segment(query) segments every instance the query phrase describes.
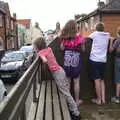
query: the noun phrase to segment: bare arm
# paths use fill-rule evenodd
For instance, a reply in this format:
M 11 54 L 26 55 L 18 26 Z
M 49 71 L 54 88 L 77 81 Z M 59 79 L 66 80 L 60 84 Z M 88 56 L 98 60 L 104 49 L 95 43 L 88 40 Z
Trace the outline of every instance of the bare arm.
M 110 42 L 109 51 L 110 53 L 114 51 L 115 48 L 113 46 L 113 42 L 114 38 L 110 38 Z
M 45 56 L 40 56 L 41 60 L 42 58 L 43 63 L 47 63 L 48 62 Z

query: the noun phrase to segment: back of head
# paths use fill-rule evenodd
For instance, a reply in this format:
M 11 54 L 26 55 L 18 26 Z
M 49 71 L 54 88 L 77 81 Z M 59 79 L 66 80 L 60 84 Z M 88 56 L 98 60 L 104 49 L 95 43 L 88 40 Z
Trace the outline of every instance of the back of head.
M 44 37 L 39 37 L 33 41 L 33 45 L 35 46 L 37 50 L 40 50 L 46 48 L 46 43 Z
M 104 30 L 104 23 L 100 22 L 96 24 L 96 30 L 100 32 L 103 32 Z
M 60 38 L 63 40 L 71 40 L 75 39 L 77 31 L 77 24 L 75 20 L 69 20 L 65 25 L 62 31 Z

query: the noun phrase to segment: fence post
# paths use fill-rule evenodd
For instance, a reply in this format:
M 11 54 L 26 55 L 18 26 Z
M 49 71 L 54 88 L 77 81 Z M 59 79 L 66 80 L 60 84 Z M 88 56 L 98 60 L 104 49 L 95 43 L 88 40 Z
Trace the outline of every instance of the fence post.
M 41 76 L 42 68 L 41 70 L 41 65 L 40 63 L 38 70 L 38 81 L 40 85 L 42 81 L 41 80 Z
M 37 79 L 36 78 L 37 73 L 36 71 L 35 76 L 33 80 L 33 102 L 37 102 L 36 91 L 37 87 L 36 83 Z

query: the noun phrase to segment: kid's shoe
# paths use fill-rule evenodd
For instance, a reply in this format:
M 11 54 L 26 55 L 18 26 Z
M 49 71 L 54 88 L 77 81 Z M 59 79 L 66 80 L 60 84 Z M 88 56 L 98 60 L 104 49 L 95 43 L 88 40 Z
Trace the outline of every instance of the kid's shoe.
M 81 116 L 79 115 L 77 116 L 72 113 L 74 112 L 70 112 L 71 118 L 71 120 L 81 120 Z
M 120 103 L 120 97 L 116 96 L 115 96 L 111 98 L 111 102 L 118 104 Z
M 80 115 L 78 116 L 74 116 L 73 120 L 81 120 L 81 116 Z

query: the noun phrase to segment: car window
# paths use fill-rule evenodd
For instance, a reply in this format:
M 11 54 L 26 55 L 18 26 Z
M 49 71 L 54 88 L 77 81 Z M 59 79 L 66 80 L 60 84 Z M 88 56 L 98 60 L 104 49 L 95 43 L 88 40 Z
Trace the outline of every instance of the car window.
M 2 59 L 1 61 L 7 61 L 5 62 L 10 61 L 20 61 L 25 59 L 25 55 L 22 53 L 12 52 L 10 53 L 6 53 Z
M 21 51 L 30 52 L 32 53 L 33 51 L 33 47 L 31 46 L 24 46 L 20 48 Z

